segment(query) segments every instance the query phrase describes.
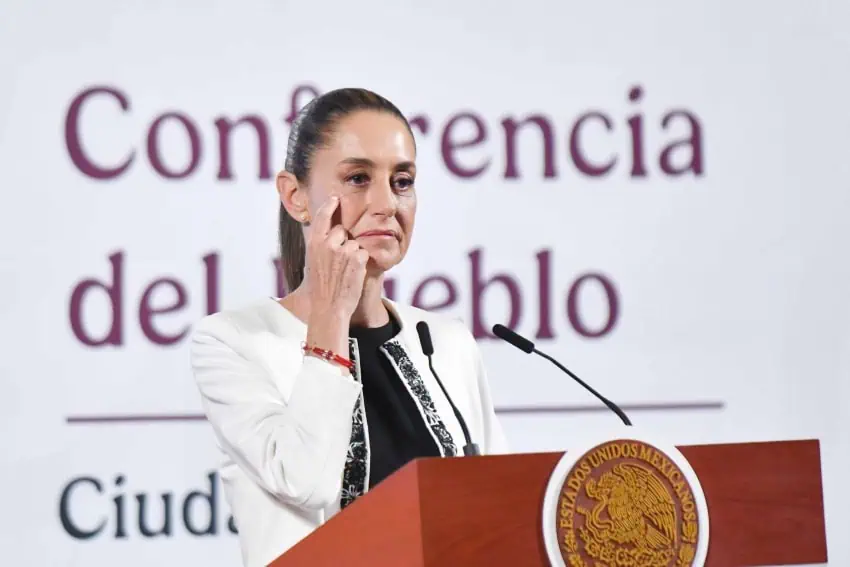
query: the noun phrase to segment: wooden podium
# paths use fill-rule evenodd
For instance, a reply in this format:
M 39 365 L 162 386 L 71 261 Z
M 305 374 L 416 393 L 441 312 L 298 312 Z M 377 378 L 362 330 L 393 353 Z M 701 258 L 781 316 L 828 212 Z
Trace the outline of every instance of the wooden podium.
M 542 503 L 547 482 L 563 452 L 459 458 L 414 460 L 274 561 L 270 567 L 462 567 L 485 566 L 536 567 L 549 565 L 542 533 Z M 768 565 L 823 564 L 827 559 L 819 442 L 815 440 L 686 446 L 678 447 L 698 476 L 709 508 L 710 534 L 706 566 L 733 567 Z

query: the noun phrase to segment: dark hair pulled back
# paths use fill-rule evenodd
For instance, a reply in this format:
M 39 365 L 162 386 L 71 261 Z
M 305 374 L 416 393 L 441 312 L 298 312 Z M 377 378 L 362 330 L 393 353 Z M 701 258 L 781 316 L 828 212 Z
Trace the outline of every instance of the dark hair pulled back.
M 308 184 L 314 153 L 320 148 L 326 145 L 338 122 L 345 117 L 357 111 L 369 110 L 390 113 L 403 121 L 413 136 L 409 123 L 399 109 L 387 99 L 371 91 L 360 88 L 343 88 L 328 92 L 313 99 L 302 108 L 292 125 L 289 137 L 284 168 L 290 173 L 303 185 Z M 305 243 L 301 224 L 289 215 L 281 203 L 279 217 L 279 234 L 281 263 L 287 286 L 287 293 L 298 287 L 304 279 L 305 251 Z

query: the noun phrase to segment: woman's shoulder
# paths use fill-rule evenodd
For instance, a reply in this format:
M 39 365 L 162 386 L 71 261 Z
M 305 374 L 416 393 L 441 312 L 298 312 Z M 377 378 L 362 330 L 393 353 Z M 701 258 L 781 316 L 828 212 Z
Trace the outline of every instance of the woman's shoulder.
M 302 335 L 304 324 L 281 305 L 273 297 L 245 304 L 241 306 L 222 310 L 205 316 L 196 322 L 192 330 L 192 337 L 195 342 L 210 337 L 225 342 L 230 342 L 238 338 L 244 338 L 258 335 L 273 334 L 284 337 L 288 335 L 295 337 Z
M 416 327 L 421 321 L 427 324 L 429 334 L 435 344 L 440 343 L 447 348 L 476 348 L 477 344 L 472 333 L 464 321 L 459 317 L 427 310 L 408 304 L 389 302 L 390 306 L 401 320 L 403 327 L 408 327 L 415 337 L 417 333 Z

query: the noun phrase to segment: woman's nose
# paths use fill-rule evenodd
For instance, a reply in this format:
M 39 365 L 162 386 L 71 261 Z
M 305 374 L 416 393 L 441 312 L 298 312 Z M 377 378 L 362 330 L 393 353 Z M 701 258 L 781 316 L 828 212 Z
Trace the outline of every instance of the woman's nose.
M 379 184 L 373 185 L 370 206 L 371 211 L 375 214 L 381 214 L 387 216 L 394 216 L 397 209 L 397 197 L 393 189 L 390 180 Z

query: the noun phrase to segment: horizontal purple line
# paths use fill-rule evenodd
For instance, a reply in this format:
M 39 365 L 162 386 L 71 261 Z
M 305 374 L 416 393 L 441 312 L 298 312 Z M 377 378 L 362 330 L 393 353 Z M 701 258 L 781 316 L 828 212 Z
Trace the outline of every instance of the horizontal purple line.
M 95 424 L 118 423 L 141 423 L 164 422 L 175 422 L 206 421 L 205 415 L 200 414 L 137 414 L 133 415 L 97 415 L 71 416 L 66 418 L 66 422 L 70 424 Z
M 721 410 L 726 406 L 724 401 L 689 401 L 668 403 L 662 402 L 654 402 L 630 404 L 622 404 L 618 406 L 624 411 L 675 411 L 698 410 Z M 606 405 L 543 405 L 515 406 L 506 406 L 497 408 L 497 414 L 532 414 L 565 413 L 606 412 L 611 411 Z
M 205 415 L 199 414 L 126 414 L 124 415 L 88 415 L 70 416 L 65 419 L 68 424 L 82 424 L 137 423 L 188 422 L 206 421 Z M 497 414 L 555 414 L 568 413 L 605 412 L 610 411 L 605 405 L 526 405 L 524 406 L 502 406 L 497 408 Z M 625 411 L 675 411 L 698 410 L 720 410 L 725 407 L 725 403 L 721 401 L 692 401 L 690 402 L 675 402 L 671 403 L 657 402 L 626 404 L 619 406 Z

